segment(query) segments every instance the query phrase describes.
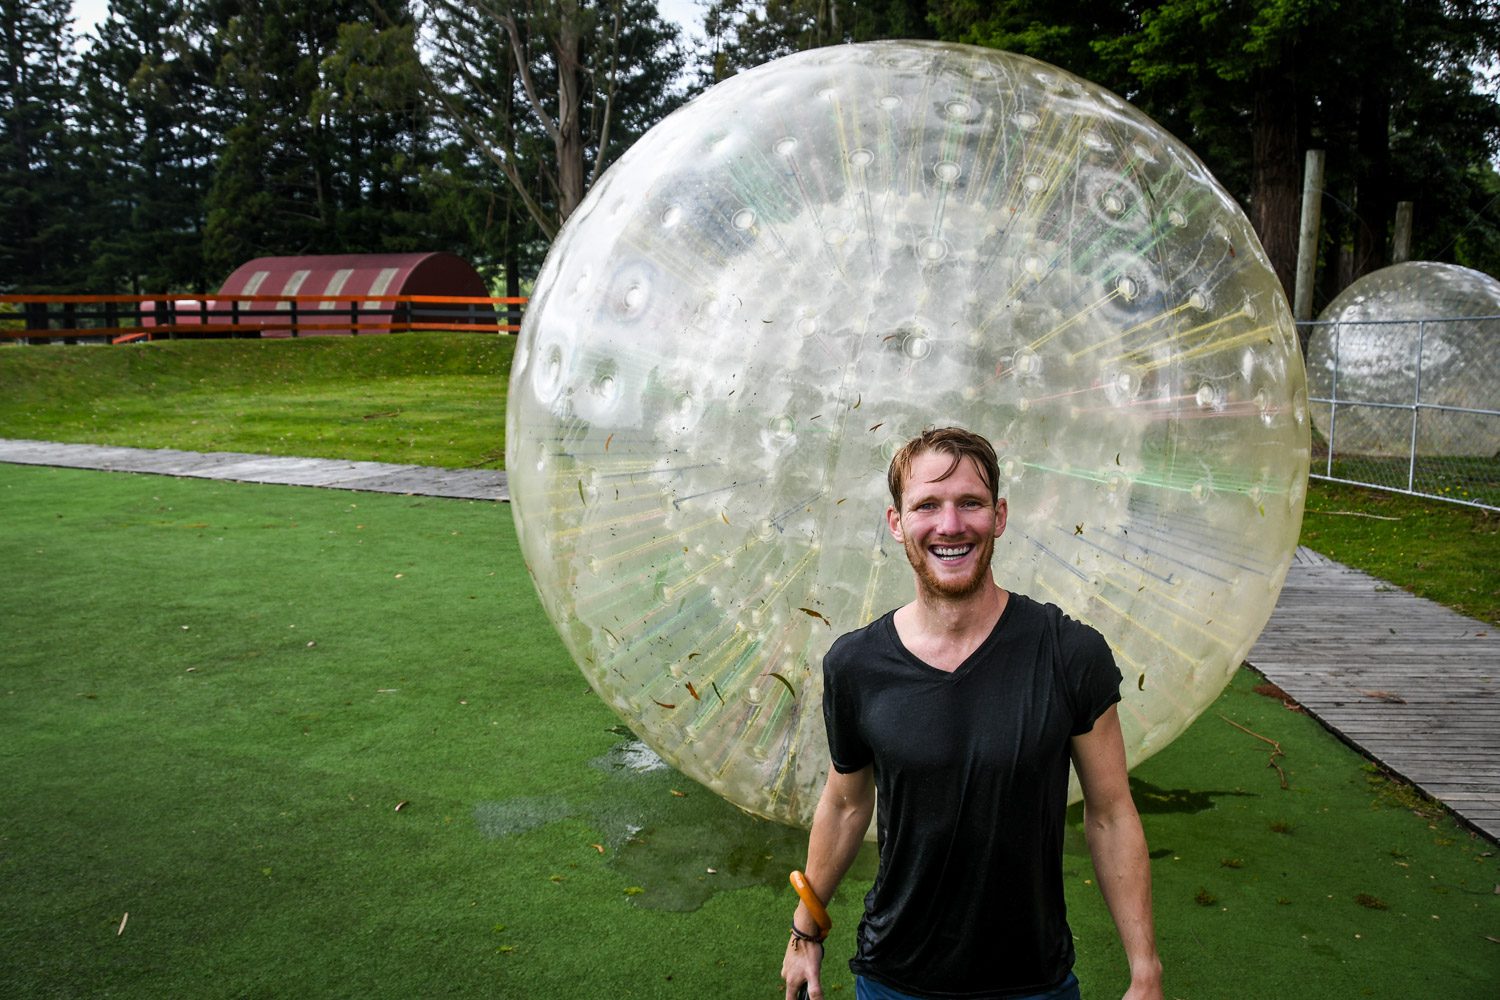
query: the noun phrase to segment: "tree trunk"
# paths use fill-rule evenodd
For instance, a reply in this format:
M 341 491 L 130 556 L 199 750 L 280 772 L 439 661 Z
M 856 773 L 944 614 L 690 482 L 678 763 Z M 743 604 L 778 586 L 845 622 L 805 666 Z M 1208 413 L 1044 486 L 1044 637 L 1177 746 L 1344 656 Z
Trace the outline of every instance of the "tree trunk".
M 559 224 L 567 220 L 583 199 L 587 179 L 586 154 L 582 125 L 582 76 L 583 62 L 582 15 L 574 4 L 561 4 L 557 41 L 558 102 L 557 111 L 557 131 L 554 140 L 558 163 L 558 206 L 557 211 Z
M 502 260 L 505 277 L 505 297 L 517 298 L 521 296 L 520 237 L 524 230 L 524 219 L 516 204 L 517 199 L 513 192 L 507 192 L 503 202 L 504 222 L 504 238 L 502 252 Z M 514 324 L 520 322 L 521 312 L 519 305 L 511 304 L 506 307 L 506 323 Z
M 1389 135 L 1390 99 L 1387 87 L 1379 80 L 1366 77 L 1361 97 L 1357 127 L 1356 184 L 1355 203 L 1356 218 L 1352 275 L 1355 280 L 1385 264 L 1388 226 L 1393 207 L 1390 172 Z
M 1254 93 L 1252 136 L 1251 222 L 1289 299 L 1294 283 L 1299 228 L 1301 168 L 1298 143 L 1297 90 L 1295 79 L 1285 67 L 1257 70 L 1252 81 Z
M 1344 211 L 1340 207 L 1336 210 L 1325 213 L 1323 237 L 1321 243 L 1322 270 L 1319 282 L 1319 294 L 1321 305 L 1315 301 L 1314 315 L 1321 311 L 1321 306 L 1331 302 L 1345 286 L 1341 279 L 1339 263 L 1340 254 L 1348 235 L 1348 223 Z

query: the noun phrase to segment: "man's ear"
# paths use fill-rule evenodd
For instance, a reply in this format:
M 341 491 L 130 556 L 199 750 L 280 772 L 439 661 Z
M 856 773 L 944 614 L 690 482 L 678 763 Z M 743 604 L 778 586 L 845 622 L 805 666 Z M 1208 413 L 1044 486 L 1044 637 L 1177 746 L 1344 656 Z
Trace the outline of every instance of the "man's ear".
M 901 524 L 900 515 L 894 506 L 888 506 L 886 513 L 888 528 L 892 536 L 896 541 L 904 543 L 904 535 Z
M 1001 498 L 996 501 L 996 525 L 994 535 L 995 538 L 999 538 L 1003 533 L 1006 527 L 1008 512 L 1008 505 L 1006 499 Z

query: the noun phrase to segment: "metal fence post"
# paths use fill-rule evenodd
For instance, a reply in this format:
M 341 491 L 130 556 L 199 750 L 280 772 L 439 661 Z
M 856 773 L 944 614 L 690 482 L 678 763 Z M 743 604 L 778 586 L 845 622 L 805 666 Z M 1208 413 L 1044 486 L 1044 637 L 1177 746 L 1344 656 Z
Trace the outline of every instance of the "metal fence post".
M 1418 335 L 1416 347 L 1414 395 L 1412 409 L 1407 490 L 1415 490 L 1415 467 L 1418 444 L 1418 434 L 1421 406 L 1422 374 L 1426 321 L 1421 319 L 1418 323 Z
M 1333 471 L 1333 458 L 1335 450 L 1335 439 L 1338 409 L 1339 374 L 1341 355 L 1340 345 L 1342 322 L 1336 322 L 1333 326 L 1333 361 L 1328 440 L 1328 452 L 1326 460 L 1327 475 L 1332 479 Z

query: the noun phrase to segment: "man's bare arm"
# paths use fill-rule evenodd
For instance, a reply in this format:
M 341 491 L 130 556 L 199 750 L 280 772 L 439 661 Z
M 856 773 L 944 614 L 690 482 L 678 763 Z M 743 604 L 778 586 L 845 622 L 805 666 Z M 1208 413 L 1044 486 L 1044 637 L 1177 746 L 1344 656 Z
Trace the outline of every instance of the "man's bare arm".
M 1142 825 L 1129 788 L 1124 749 L 1117 708 L 1113 706 L 1098 719 L 1091 731 L 1073 738 L 1070 750 L 1085 796 L 1085 831 L 1099 884 L 1130 964 L 1131 984 L 1125 1000 L 1161 1000 L 1161 963 L 1155 946 L 1149 858 Z
M 825 904 L 830 900 L 857 855 L 874 812 L 875 802 L 873 767 L 844 775 L 831 767 L 816 809 L 809 839 L 808 856 L 804 872 L 813 891 Z M 822 946 L 801 944 L 794 939 L 789 942 L 783 966 L 787 1000 L 795 998 L 800 987 L 806 982 L 810 1000 L 818 1000 L 823 996 L 820 977 Z M 794 924 L 805 933 L 816 934 L 819 928 L 805 906 L 799 902 L 793 917 Z

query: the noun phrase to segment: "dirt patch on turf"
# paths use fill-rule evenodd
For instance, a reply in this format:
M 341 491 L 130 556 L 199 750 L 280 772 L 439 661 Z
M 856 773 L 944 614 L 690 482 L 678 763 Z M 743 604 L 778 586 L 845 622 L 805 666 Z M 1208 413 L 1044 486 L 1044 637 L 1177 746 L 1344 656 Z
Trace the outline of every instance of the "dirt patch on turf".
M 1257 694 L 1280 701 L 1287 710 L 1300 713 L 1304 711 L 1303 707 L 1290 695 L 1276 684 L 1266 681 L 1254 686 L 1252 690 Z

